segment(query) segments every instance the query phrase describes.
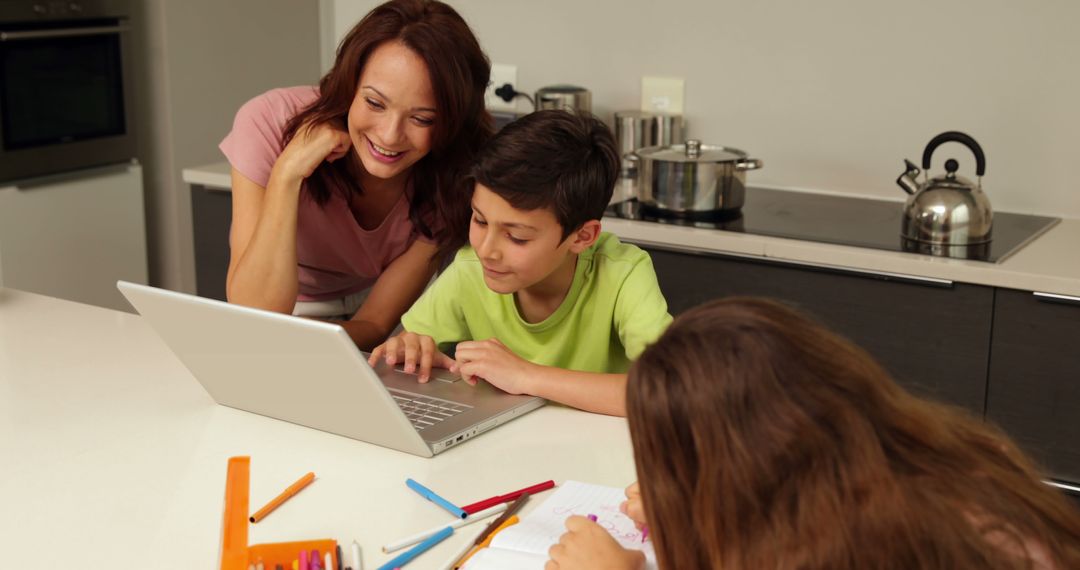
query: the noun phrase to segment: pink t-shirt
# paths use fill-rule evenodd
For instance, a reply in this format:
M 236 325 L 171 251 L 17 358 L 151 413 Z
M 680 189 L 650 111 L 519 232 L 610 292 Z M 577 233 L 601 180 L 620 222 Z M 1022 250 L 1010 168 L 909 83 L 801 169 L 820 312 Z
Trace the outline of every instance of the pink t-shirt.
M 345 200 L 338 193 L 332 193 L 327 203 L 321 208 L 310 198 L 306 181 L 302 187 L 298 206 L 297 251 L 299 286 L 298 300 L 323 300 L 339 298 L 369 288 L 391 262 L 406 251 L 419 234 L 408 217 L 410 192 L 406 192 L 377 229 L 367 230 L 359 225 Z M 218 146 L 232 165 L 242 175 L 263 187 L 267 186 L 273 165 L 283 150 L 281 137 L 287 121 L 313 102 L 318 97 L 318 88 L 310 86 L 273 89 L 248 101 L 237 111 L 232 130 Z

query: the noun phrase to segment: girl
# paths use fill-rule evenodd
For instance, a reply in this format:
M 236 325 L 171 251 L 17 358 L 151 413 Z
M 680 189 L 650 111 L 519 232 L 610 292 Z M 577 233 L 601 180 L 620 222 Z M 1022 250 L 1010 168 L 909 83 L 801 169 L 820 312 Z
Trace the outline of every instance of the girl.
M 392 0 L 372 10 L 342 41 L 333 67 L 316 87 L 277 88 L 244 104 L 221 148 L 232 165 L 232 217 L 227 292 L 230 302 L 286 313 L 350 320 L 341 323 L 360 347 L 369 348 L 384 340 L 433 275 L 441 256 L 465 243 L 469 213 L 463 177 L 477 149 L 491 135 L 491 119 L 484 107 L 484 91 L 489 80 L 490 64 L 465 21 L 448 5 L 432 0 Z
M 631 492 L 627 513 L 646 518 L 661 569 L 827 569 L 934 568 L 1053 569 L 1080 568 L 1080 516 L 1064 496 L 1041 482 L 1037 471 L 1006 437 L 962 412 L 917 398 L 902 390 L 867 353 L 783 305 L 762 300 L 732 298 L 709 303 L 681 315 L 655 345 L 648 348 L 629 372 L 627 407 L 640 484 L 640 500 Z M 568 533 L 551 550 L 547 570 L 637 568 L 643 557 L 621 549 L 600 527 L 578 516 L 567 520 Z

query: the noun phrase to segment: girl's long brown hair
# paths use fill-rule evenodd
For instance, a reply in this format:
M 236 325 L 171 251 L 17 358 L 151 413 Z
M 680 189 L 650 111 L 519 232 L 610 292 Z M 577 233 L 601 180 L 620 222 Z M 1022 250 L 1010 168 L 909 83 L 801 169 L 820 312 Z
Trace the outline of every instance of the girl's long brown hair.
M 789 308 L 766 300 L 734 298 L 707 303 L 680 316 L 631 368 L 627 396 L 628 416 L 646 513 L 661 569 L 670 570 L 705 569 L 798 569 L 1031 568 L 1047 560 L 1052 568 L 1080 568 L 1080 515 L 1062 494 L 1040 482 L 1038 472 L 1005 436 L 960 411 L 914 397 L 901 389 L 867 353 Z
M 331 124 L 347 131 L 347 116 L 357 90 L 359 78 L 367 60 L 376 47 L 388 41 L 400 41 L 426 61 L 435 96 L 437 113 L 431 151 L 412 167 L 413 194 L 410 205 L 410 218 L 421 233 L 438 241 L 441 255 L 454 250 L 467 242 L 470 192 L 464 179 L 479 148 L 493 134 L 492 119 L 484 105 L 484 93 L 490 77 L 490 63 L 468 25 L 452 7 L 434 0 L 392 0 L 373 9 L 348 34 L 339 45 L 334 66 L 320 81 L 320 96 L 314 103 L 288 121 L 282 140 L 287 144 L 304 124 Z M 354 159 L 321 164 L 308 180 L 309 194 L 319 205 L 325 204 L 333 191 L 347 194 L 360 191 L 358 165 Z

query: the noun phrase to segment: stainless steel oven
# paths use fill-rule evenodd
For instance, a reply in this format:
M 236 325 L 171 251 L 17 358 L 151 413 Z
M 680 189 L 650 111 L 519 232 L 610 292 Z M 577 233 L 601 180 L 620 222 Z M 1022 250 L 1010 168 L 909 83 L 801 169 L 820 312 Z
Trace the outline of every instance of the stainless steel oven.
M 130 160 L 136 153 L 132 115 L 130 12 L 128 0 L 0 0 L 0 182 L 4 182 Z

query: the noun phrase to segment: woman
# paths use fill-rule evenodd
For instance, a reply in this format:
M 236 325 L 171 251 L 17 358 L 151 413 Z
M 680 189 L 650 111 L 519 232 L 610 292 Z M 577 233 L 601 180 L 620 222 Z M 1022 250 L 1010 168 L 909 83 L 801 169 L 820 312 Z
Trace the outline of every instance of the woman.
M 232 164 L 232 218 L 227 293 L 230 302 L 286 313 L 339 319 L 358 346 L 369 349 L 387 336 L 435 272 L 440 257 L 465 243 L 469 212 L 463 178 L 474 154 L 491 133 L 491 119 L 484 107 L 484 91 L 489 80 L 490 64 L 465 21 L 448 5 L 433 0 L 392 0 L 372 10 L 341 42 L 334 65 L 317 87 L 275 89 L 244 104 L 221 148 Z
M 625 512 L 647 525 L 661 569 L 900 569 L 933 568 L 1053 569 L 1080 568 L 1080 516 L 1066 498 L 1040 481 L 1038 472 L 1005 436 L 960 411 L 914 397 L 901 389 L 867 353 L 790 309 L 770 301 L 734 298 L 709 303 L 683 314 L 631 369 L 626 400 L 640 486 L 640 497 L 630 488 Z M 622 549 L 600 527 L 580 517 L 571 517 L 561 543 L 552 547 L 548 570 L 637 568 L 643 556 Z

